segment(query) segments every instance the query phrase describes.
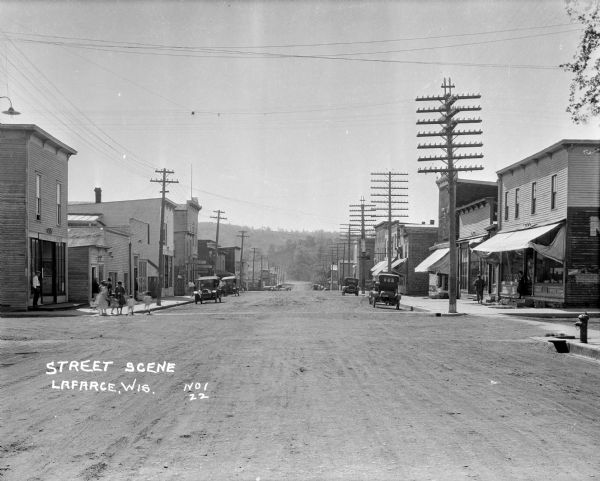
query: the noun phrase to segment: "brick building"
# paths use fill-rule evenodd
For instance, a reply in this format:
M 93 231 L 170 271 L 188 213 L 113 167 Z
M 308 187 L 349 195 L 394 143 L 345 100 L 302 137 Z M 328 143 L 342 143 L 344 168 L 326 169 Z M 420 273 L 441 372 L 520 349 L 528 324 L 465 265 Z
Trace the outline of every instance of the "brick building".
M 443 298 L 448 297 L 449 255 L 449 201 L 448 182 L 446 177 L 442 177 L 436 181 L 439 189 L 438 207 L 439 223 L 437 243 L 430 248 L 430 255 L 415 267 L 415 272 L 429 272 L 429 296 L 433 298 Z M 496 197 L 498 188 L 496 182 L 474 180 L 456 179 L 457 226 L 459 219 L 458 211 L 461 206 L 468 205 L 482 198 Z M 457 237 L 460 232 L 457 228 Z M 451 241 L 456 243 L 456 238 Z
M 66 273 L 68 264 L 67 245 L 68 159 L 77 152 L 35 125 L 13 124 L 0 124 L 0 226 L 0 254 L 2 258 L 0 265 L 0 307 L 18 310 L 25 310 L 32 306 L 32 277 L 37 270 L 41 271 L 41 304 L 53 304 L 67 301 L 69 287 Z

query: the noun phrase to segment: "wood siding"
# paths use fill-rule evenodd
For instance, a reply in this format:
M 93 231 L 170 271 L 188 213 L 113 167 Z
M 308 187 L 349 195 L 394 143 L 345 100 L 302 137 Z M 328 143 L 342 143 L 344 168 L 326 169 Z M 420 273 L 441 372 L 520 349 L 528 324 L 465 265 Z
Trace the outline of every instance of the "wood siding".
M 2 172 L 0 176 L 0 242 L 0 255 L 2 259 L 0 263 L 0 306 L 17 306 L 25 310 L 30 290 L 29 283 L 27 248 L 27 205 L 26 188 L 27 180 L 26 133 L 22 131 L 0 131 L 0 168 Z
M 90 251 L 91 247 L 86 246 L 80 247 L 72 247 L 68 249 L 69 255 L 68 276 L 70 289 L 69 294 L 70 301 L 75 302 L 89 302 L 91 295 L 91 288 Z
M 493 221 L 493 213 L 491 212 L 492 206 L 487 202 L 486 202 L 480 206 L 471 208 L 467 212 L 463 211 L 459 213 L 458 232 L 458 238 L 466 238 L 487 235 L 486 227 L 489 227 Z
M 527 228 L 533 226 L 557 222 L 566 218 L 567 214 L 568 162 L 567 150 L 563 149 L 552 155 L 547 155 L 541 158 L 536 162 L 531 162 L 521 167 L 516 167 L 511 171 L 506 172 L 500 176 L 499 202 L 498 215 L 500 231 L 509 231 Z M 553 175 L 557 175 L 558 187 L 555 208 L 551 209 L 551 180 Z M 536 181 L 536 212 L 531 215 L 531 184 Z M 515 218 L 515 188 L 520 188 L 519 217 Z M 505 192 L 508 192 L 509 219 L 505 221 Z
M 568 207 L 600 207 L 600 147 L 591 147 L 575 146 L 570 149 L 569 154 L 568 197 Z

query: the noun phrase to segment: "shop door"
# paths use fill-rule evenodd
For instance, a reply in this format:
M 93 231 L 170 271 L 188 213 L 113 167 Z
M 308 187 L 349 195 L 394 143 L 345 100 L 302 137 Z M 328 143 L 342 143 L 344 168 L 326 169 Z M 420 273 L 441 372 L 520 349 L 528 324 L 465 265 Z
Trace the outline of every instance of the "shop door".
M 41 265 L 42 269 L 41 290 L 41 302 L 45 304 L 50 303 L 56 303 L 57 299 L 56 284 L 56 268 L 55 243 L 53 242 L 41 240 Z

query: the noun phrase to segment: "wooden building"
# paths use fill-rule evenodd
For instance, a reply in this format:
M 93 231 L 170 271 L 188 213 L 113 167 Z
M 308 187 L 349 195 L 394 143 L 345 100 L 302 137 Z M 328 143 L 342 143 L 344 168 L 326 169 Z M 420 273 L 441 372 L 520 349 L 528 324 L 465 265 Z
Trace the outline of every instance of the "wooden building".
M 105 278 L 110 277 L 114 286 L 118 280 L 132 285 L 132 290 L 137 293 L 150 291 L 155 298 L 160 290 L 162 298 L 174 295 L 174 214 L 177 204 L 166 198 L 165 203 L 165 212 L 163 230 L 164 239 L 163 250 L 164 271 L 163 280 L 163 285 L 159 287 L 159 253 L 161 198 L 137 199 L 106 202 L 102 200 L 101 189 L 96 187 L 95 203 L 69 202 L 69 214 L 88 215 L 100 215 L 103 225 L 129 234 L 131 246 L 131 267 L 128 257 L 123 257 L 120 264 L 116 270 L 105 272 Z M 129 277 L 125 278 L 126 272 Z
M 175 274 L 174 295 L 184 295 L 189 293 L 187 286 L 190 281 L 194 282 L 198 276 L 197 263 L 198 265 L 198 216 L 202 207 L 198 204 L 198 199 L 195 197 L 185 203 L 177 206 L 174 212 L 174 264 Z
M 474 283 L 478 275 L 481 275 L 486 284 L 485 292 L 489 295 L 493 290 L 497 282 L 495 271 L 487 261 L 485 257 L 481 252 L 472 250 L 474 247 L 486 240 L 494 229 L 497 215 L 496 196 L 479 199 L 464 206 L 457 207 L 458 225 L 457 251 L 459 296 L 475 295 Z
M 562 140 L 547 148 L 498 171 L 498 232 L 494 237 L 474 248 L 488 256 L 490 263 L 495 264 L 499 281 L 496 294 L 504 298 L 526 297 L 534 305 L 567 306 L 587 306 L 598 305 L 600 294 L 600 272 L 599 267 L 600 243 L 600 140 Z M 522 275 L 524 279 L 522 293 L 517 292 L 518 280 Z
M 67 234 L 68 159 L 77 152 L 35 125 L 13 124 L 0 124 L 0 236 L 0 254 L 2 258 L 0 265 L 0 307 L 15 310 L 26 310 L 33 305 L 32 278 L 36 271 L 41 271 L 41 304 L 54 304 L 68 301 L 67 264 Z

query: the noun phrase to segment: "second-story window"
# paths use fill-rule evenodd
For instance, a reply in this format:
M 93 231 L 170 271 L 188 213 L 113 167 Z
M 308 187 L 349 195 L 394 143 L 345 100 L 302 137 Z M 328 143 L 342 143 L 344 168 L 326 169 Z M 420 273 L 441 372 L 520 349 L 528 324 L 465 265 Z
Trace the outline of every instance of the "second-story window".
M 61 225 L 62 213 L 61 195 L 62 191 L 61 184 L 57 182 L 56 189 L 56 213 L 57 215 L 56 224 L 60 226 Z
M 537 186 L 536 182 L 533 182 L 531 186 L 531 214 L 535 214 L 536 212 L 536 206 L 537 190 Z
M 519 218 L 519 197 L 520 189 L 518 188 L 516 189 L 515 190 L 515 219 Z
M 41 184 L 42 179 L 40 174 L 36 174 L 36 218 L 37 220 L 41 220 Z
M 551 177 L 551 209 L 555 209 L 556 208 L 556 204 L 557 190 L 558 189 L 557 182 L 557 176 L 556 174 Z
M 504 201 L 504 220 L 508 220 L 509 216 L 509 205 L 508 207 L 509 192 L 505 192 Z

